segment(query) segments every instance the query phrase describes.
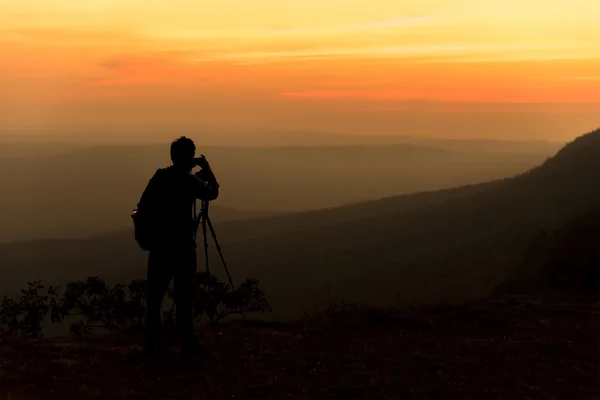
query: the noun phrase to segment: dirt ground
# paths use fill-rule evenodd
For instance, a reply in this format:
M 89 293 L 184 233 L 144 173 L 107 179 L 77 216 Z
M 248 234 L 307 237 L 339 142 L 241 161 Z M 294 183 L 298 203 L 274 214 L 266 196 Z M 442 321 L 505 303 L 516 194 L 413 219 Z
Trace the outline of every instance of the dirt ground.
M 164 359 L 149 359 L 140 352 L 140 335 L 109 335 L 81 342 L 66 340 L 6 340 L 0 343 L 0 399 L 224 399 L 508 399 L 600 399 L 600 309 L 597 304 L 547 304 L 515 298 L 491 300 L 416 310 L 377 310 L 354 307 L 340 308 L 328 314 L 291 324 L 230 322 L 203 328 L 197 333 L 208 349 L 206 355 L 195 360 L 185 361 L 175 346 Z

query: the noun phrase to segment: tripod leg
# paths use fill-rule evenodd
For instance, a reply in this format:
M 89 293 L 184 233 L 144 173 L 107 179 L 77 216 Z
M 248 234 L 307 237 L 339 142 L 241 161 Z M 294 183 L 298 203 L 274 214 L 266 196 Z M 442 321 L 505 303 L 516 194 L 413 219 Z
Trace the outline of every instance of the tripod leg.
M 220 245 L 217 238 L 212 224 L 209 218 L 206 219 L 206 220 L 216 246 L 219 254 L 222 261 L 228 277 L 232 290 L 235 290 L 234 284 L 233 284 L 231 276 L 226 265 L 226 263 L 223 256 Z
M 229 282 L 233 291 L 235 291 L 235 287 L 233 283 L 232 278 L 227 267 L 225 260 L 222 253 L 221 248 L 216 235 L 214 228 L 210 219 L 207 215 L 206 217 L 206 221 L 210 230 L 219 254 L 225 270 L 228 277 Z M 242 316 L 245 321 L 245 316 L 243 312 L 242 311 Z
M 202 229 L 205 258 L 205 263 L 207 274 L 211 275 L 210 274 L 209 264 L 208 255 L 208 243 L 207 239 L 206 222 L 206 218 L 205 216 L 201 216 Z

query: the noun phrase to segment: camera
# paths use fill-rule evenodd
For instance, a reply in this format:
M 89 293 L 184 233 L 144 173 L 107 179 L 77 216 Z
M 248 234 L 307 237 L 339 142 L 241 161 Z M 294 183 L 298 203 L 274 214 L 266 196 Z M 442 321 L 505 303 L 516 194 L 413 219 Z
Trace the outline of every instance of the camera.
M 203 168 L 206 167 L 207 163 L 206 159 L 204 155 L 199 156 L 201 157 L 197 157 L 193 159 L 195 165 Z

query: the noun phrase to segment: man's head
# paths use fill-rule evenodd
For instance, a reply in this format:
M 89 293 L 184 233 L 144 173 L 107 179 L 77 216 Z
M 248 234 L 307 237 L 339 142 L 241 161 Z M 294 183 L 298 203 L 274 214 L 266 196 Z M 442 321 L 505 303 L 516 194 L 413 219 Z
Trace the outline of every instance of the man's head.
M 194 167 L 195 163 L 194 157 L 195 157 L 196 148 L 194 142 L 189 138 L 182 136 L 175 140 L 171 143 L 170 152 L 171 158 L 173 165 L 179 168 L 186 170 L 190 170 Z

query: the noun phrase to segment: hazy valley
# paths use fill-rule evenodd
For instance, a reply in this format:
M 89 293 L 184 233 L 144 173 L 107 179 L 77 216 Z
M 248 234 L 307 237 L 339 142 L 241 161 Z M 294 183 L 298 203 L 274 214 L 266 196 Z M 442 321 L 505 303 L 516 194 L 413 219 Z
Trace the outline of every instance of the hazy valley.
M 378 144 L 377 138 L 361 138 L 364 144 L 346 145 L 309 145 L 312 135 L 308 135 L 300 145 L 280 147 L 275 140 L 270 146 L 214 146 L 200 147 L 199 151 L 208 156 L 224 189 L 213 207 L 213 218 L 220 221 L 280 213 L 322 209 L 386 197 L 455 187 L 509 177 L 538 165 L 554 154 L 558 144 L 518 142 L 459 140 L 419 140 L 399 137 L 394 144 Z M 3 189 L 0 201 L 0 242 L 44 238 L 78 238 L 128 228 L 130 224 L 129 214 L 154 171 L 170 163 L 167 145 L 95 144 L 76 142 L 54 142 L 38 144 L 25 140 L 5 142 L 0 155 L 0 184 Z
M 551 229 L 587 211 L 600 201 L 600 193 L 596 185 L 600 168 L 596 155 L 600 145 L 600 130 L 572 141 L 546 162 L 546 157 L 508 153 L 512 161 L 506 165 L 518 170 L 514 159 L 521 157 L 536 165 L 502 175 L 494 157 L 434 148 L 398 146 L 374 147 L 256 149 L 206 149 L 225 187 L 223 197 L 214 204 L 253 204 L 269 211 L 283 200 L 269 194 L 284 194 L 298 208 L 318 207 L 319 201 L 327 197 L 333 204 L 337 187 L 344 187 L 343 178 L 328 171 L 327 166 L 353 171 L 352 182 L 344 182 L 348 191 L 346 203 L 354 196 L 377 198 L 387 194 L 369 179 L 385 168 L 396 173 L 378 183 L 389 190 L 423 193 L 394 196 L 347 206 L 227 221 L 224 216 L 215 226 L 233 275 L 239 279 L 250 277 L 261 279 L 277 313 L 293 315 L 329 301 L 353 301 L 383 304 L 400 301 L 434 301 L 451 298 L 487 295 L 519 266 L 524 249 L 541 229 Z M 137 248 L 128 223 L 128 211 L 145 184 L 144 178 L 161 160 L 166 163 L 165 149 L 151 146 L 146 148 L 94 148 L 44 162 L 46 175 L 63 177 L 63 182 L 70 182 L 71 197 L 52 191 L 52 180 L 42 180 L 37 187 L 45 187 L 47 208 L 54 209 L 60 204 L 80 205 L 81 212 L 71 212 L 75 218 L 97 214 L 98 221 L 107 219 L 111 211 L 115 227 L 123 226 L 122 233 L 107 233 L 90 238 L 25 241 L 0 245 L 3 262 L 1 281 L 4 290 L 14 289 L 20 282 L 32 279 L 59 281 L 97 275 L 112 279 L 130 279 L 144 276 L 146 254 Z M 214 247 L 210 244 L 213 270 L 222 273 Z M 474 174 L 461 184 L 453 173 L 460 170 Z M 484 158 L 494 173 L 485 178 Z M 466 186 L 470 180 L 491 182 Z M 318 176 L 308 173 L 312 168 L 322 171 Z M 53 212 L 54 219 L 61 220 L 59 212 Z M 429 190 L 425 171 L 430 171 Z M 127 165 L 128 174 L 118 173 Z M 456 188 L 434 190 L 443 186 Z M 287 168 L 271 167 L 276 163 Z

